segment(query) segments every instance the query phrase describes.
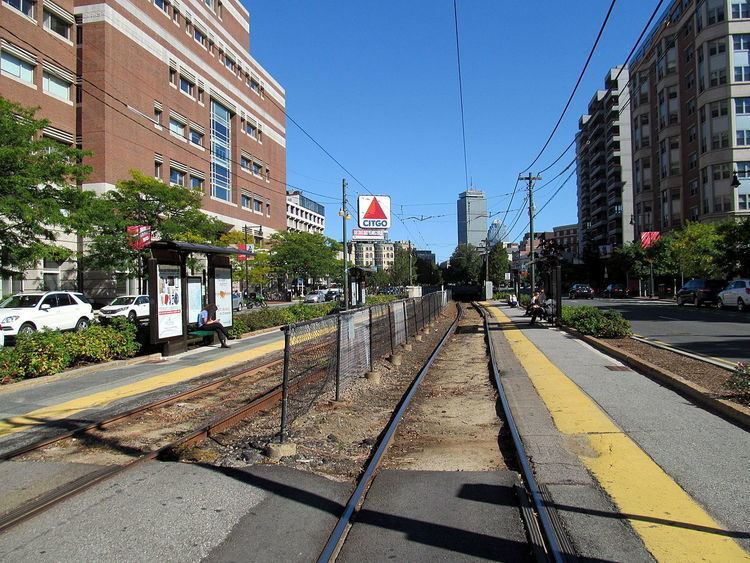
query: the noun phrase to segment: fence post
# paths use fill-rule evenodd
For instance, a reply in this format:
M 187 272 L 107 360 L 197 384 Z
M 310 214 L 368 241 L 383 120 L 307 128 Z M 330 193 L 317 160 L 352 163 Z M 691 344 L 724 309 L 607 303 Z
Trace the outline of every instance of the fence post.
M 403 304 L 404 320 L 405 338 L 405 342 L 408 342 L 409 337 L 408 322 L 408 311 L 406 303 L 406 299 L 401 303 Z
M 280 440 L 282 443 L 286 441 L 286 427 L 288 412 L 289 378 L 290 340 L 290 330 L 288 325 L 284 327 L 284 352 L 283 369 L 282 392 L 282 404 L 281 423 Z
M 369 371 L 373 371 L 373 362 L 374 364 L 373 357 L 373 308 L 372 306 L 368 308 L 369 314 Z
M 341 341 L 342 337 L 341 324 L 341 313 L 337 313 L 337 362 L 335 384 L 335 400 L 338 401 L 340 400 L 340 387 L 341 365 L 341 356 L 342 350 Z
M 394 330 L 393 321 L 392 308 L 390 303 L 387 303 L 388 317 L 389 334 L 390 340 L 391 355 L 393 355 L 395 351 L 394 346 Z

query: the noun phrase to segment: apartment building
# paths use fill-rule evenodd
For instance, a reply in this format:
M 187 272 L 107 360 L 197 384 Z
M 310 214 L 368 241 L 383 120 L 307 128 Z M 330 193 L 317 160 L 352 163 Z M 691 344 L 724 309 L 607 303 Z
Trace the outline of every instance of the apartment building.
M 23 104 L 40 107 L 39 114 L 52 122 L 43 134 L 93 153 L 86 160 L 94 169 L 83 188 L 104 192 L 128 177 L 130 169 L 138 169 L 164 181 L 203 190 L 203 210 L 238 230 L 247 227 L 262 231 L 265 237 L 287 227 L 286 208 L 285 90 L 250 54 L 249 14 L 240 0 L 37 0 L 2 0 L 0 8 L 0 48 L 1 54 L 0 95 Z M 27 273 L 14 289 L 71 288 L 75 285 L 74 264 L 43 264 L 50 267 Z M 122 291 L 126 288 L 110 287 L 106 291 Z M 96 293 L 95 288 L 84 286 L 83 290 Z M 82 246 L 81 240 L 66 242 Z
M 669 6 L 630 65 L 633 130 L 634 218 L 636 236 L 645 231 L 668 231 L 682 226 L 687 221 L 713 221 L 750 214 L 750 3 L 746 0 L 711 0 L 697 1 L 675 0 Z
M 323 234 L 325 229 L 325 207 L 305 196 L 299 191 L 292 191 L 287 193 L 286 199 L 287 227 L 288 231 L 301 232 L 307 232 Z
M 553 235 L 552 240 L 565 252 L 575 256 L 579 255 L 578 248 L 579 241 L 578 238 L 578 224 L 570 224 L 553 227 Z
M 354 259 L 354 265 L 365 267 L 374 267 L 380 270 L 389 270 L 393 268 L 395 257 L 395 248 L 397 243 L 385 241 L 383 242 L 367 242 L 360 241 L 352 243 Z
M 632 167 L 629 92 L 627 86 L 629 75 L 628 69 L 620 66 L 609 70 L 604 81 L 605 89 L 596 91 L 588 106 L 588 113 L 580 118 L 576 142 L 579 249 L 587 247 L 597 250 L 601 257 L 609 256 L 616 247 L 633 240 L 633 230 L 630 220 L 632 212 Z
M 458 245 L 466 244 L 470 244 L 478 248 L 484 248 L 485 242 L 487 235 L 487 217 L 488 219 L 486 198 L 484 192 L 477 190 L 471 189 L 459 194 L 457 204 Z
M 414 253 L 416 259 L 425 261 L 431 264 L 436 265 L 436 256 L 434 252 L 427 250 L 416 250 Z

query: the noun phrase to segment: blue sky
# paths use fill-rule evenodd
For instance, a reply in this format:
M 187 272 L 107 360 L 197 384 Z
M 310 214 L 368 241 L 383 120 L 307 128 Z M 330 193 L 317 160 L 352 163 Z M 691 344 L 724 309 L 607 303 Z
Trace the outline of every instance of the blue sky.
M 456 198 L 465 186 L 452 0 L 315 0 L 244 0 L 251 14 L 251 53 L 286 88 L 288 113 L 374 194 L 391 194 L 394 210 L 405 217 L 433 216 L 427 221 L 406 220 L 406 226 L 395 218 L 390 239 L 411 239 L 421 248 L 433 250 L 441 261 L 450 255 L 456 244 Z M 491 0 L 458 0 L 458 9 L 469 173 L 476 188 L 487 192 L 489 210 L 502 220 L 518 173 L 529 165 L 551 131 L 579 74 L 609 5 L 605 0 L 514 2 Z M 560 129 L 532 171 L 547 167 L 572 141 L 580 118 L 609 68 L 622 63 L 656 4 L 656 0 L 619 0 L 596 52 Z M 356 195 L 367 191 L 338 167 L 291 122 L 287 123 L 287 183 L 303 188 L 309 196 L 326 205 L 328 236 L 341 240 L 341 225 L 337 212 L 340 207 L 341 179 L 347 176 L 351 201 L 356 208 Z M 537 218 L 537 230 L 577 221 L 574 176 Z M 537 192 L 536 205 L 541 208 L 567 174 Z M 543 176 L 549 180 L 575 157 L 573 149 Z M 518 192 L 505 222 L 511 224 L 524 199 Z M 521 217 L 510 237 L 518 236 L 528 221 Z

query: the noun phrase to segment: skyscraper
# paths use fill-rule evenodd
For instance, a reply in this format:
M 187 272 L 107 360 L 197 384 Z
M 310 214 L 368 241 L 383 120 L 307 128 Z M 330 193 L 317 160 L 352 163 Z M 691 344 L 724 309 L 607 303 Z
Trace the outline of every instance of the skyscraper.
M 458 245 L 470 244 L 476 247 L 484 247 L 484 241 L 487 235 L 487 213 L 486 200 L 484 192 L 478 190 L 470 189 L 459 194 L 457 205 L 458 229 Z
M 489 241 L 490 246 L 494 246 L 494 245 L 504 241 L 508 235 L 508 229 L 502 221 L 495 219 L 491 224 L 488 231 L 487 237 Z

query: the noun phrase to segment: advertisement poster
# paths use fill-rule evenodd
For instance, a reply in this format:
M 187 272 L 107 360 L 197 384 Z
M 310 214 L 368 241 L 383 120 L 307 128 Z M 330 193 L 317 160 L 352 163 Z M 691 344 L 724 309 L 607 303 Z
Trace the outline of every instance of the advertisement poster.
M 391 201 L 390 196 L 376 195 L 378 196 L 359 196 L 358 201 L 358 218 L 359 216 L 358 226 L 362 229 L 389 229 L 391 226 Z
M 201 277 L 188 277 L 187 284 L 188 282 L 188 322 L 193 323 L 197 322 L 198 316 L 202 309 L 202 281 Z
M 157 266 L 158 278 L 158 299 L 157 303 L 158 323 L 158 335 L 159 339 L 183 335 L 182 316 L 182 300 L 180 270 L 179 266 L 162 264 Z
M 217 307 L 216 318 L 223 326 L 228 327 L 232 325 L 232 291 L 231 268 L 216 268 L 215 270 L 215 303 Z

